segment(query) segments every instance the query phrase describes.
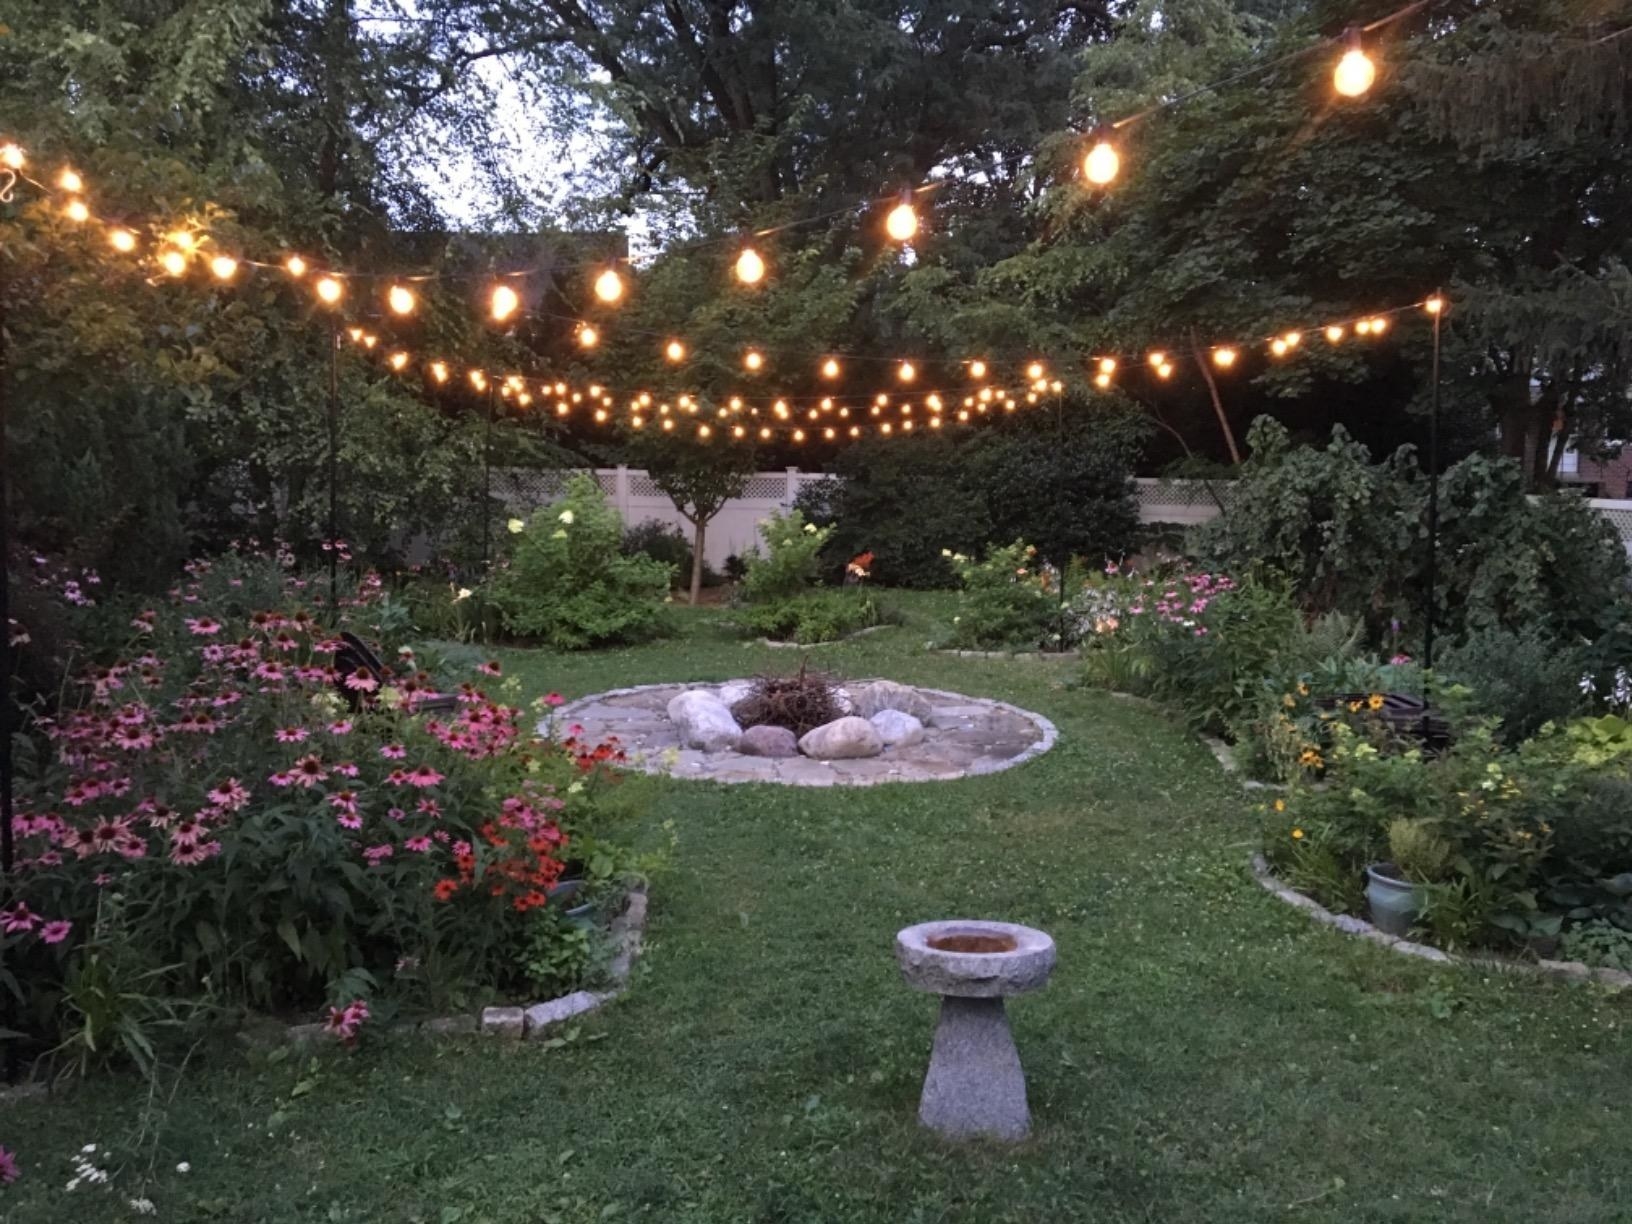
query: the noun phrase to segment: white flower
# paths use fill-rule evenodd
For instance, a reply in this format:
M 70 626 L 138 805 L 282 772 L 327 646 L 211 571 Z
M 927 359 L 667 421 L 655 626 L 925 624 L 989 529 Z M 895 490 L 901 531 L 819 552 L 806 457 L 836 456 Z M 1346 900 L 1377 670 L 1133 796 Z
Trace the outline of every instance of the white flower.
M 97 1149 L 97 1145 L 94 1143 L 90 1143 L 83 1146 L 81 1150 L 84 1153 L 95 1153 Z
M 808 534 L 814 534 L 818 529 L 813 523 L 806 523 L 803 530 Z
M 145 1198 L 133 1198 L 129 1200 L 129 1205 L 136 1214 L 143 1215 L 156 1215 L 156 1207 L 152 1200 Z
M 519 534 L 525 530 L 525 522 L 519 518 L 511 517 L 507 523 L 507 527 L 510 533 L 515 534 Z
M 570 508 L 561 512 L 558 517 L 560 522 L 569 525 L 573 524 L 574 520 L 574 513 Z
M 563 529 L 557 529 L 551 536 L 552 539 L 566 539 L 568 533 Z
M 951 550 L 944 547 L 941 551 L 941 556 L 945 558 L 950 558 L 954 555 Z
M 182 1161 L 177 1164 L 176 1169 L 177 1172 L 183 1174 L 189 1173 L 191 1169 L 190 1163 L 186 1161 Z
M 455 597 L 455 603 L 471 597 L 472 593 L 471 589 L 467 588 L 459 588 Z

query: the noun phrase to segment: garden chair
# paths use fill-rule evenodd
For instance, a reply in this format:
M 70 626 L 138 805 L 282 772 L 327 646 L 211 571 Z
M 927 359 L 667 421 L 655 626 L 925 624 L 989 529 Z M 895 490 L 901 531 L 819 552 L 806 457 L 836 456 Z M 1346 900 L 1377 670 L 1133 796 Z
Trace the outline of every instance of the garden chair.
M 374 702 L 374 692 L 357 689 L 347 684 L 348 677 L 360 672 L 374 680 L 377 688 L 389 682 L 391 678 L 383 663 L 367 644 L 349 631 L 342 631 L 339 635 L 342 645 L 334 654 L 334 664 L 339 676 L 336 686 L 354 712 Z M 457 696 L 437 694 L 412 702 L 411 711 L 415 713 L 430 711 L 444 711 L 457 708 Z

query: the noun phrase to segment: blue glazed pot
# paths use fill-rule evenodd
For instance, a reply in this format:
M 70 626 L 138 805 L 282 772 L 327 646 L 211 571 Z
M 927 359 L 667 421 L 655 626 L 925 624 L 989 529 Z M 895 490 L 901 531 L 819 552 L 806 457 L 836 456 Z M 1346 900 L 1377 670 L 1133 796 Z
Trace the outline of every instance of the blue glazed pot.
M 1395 864 L 1385 862 L 1366 867 L 1367 885 L 1365 890 L 1373 924 L 1384 933 L 1398 937 L 1405 937 L 1425 906 L 1425 898 L 1422 888 L 1401 877 L 1401 873 Z

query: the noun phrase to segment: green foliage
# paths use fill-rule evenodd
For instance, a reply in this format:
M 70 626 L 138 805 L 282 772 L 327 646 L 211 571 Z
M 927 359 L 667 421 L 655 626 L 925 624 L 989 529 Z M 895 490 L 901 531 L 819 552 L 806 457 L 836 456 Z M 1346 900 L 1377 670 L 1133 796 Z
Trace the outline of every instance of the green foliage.
M 671 581 L 668 565 L 645 556 L 625 556 L 620 552 L 623 530 L 619 515 L 608 503 L 592 477 L 578 473 L 569 482 L 560 499 L 535 513 L 522 532 L 512 536 L 513 554 L 488 585 L 488 595 L 508 632 L 567 651 L 640 640 L 664 633 L 668 620 L 664 602 Z
M 753 550 L 746 558 L 746 570 L 741 589 L 742 596 L 752 605 L 786 601 L 808 592 L 815 582 L 819 571 L 819 554 L 831 535 L 831 528 L 820 528 L 807 520 L 801 510 L 795 508 L 784 512 L 772 512 L 760 527 L 766 550 Z
M 1389 822 L 1385 831 L 1390 861 L 1403 873 L 1406 879 L 1419 882 L 1429 882 L 1439 879 L 1449 867 L 1454 852 L 1450 843 L 1438 835 L 1431 824 L 1421 819 L 1400 818 Z
M 605 937 L 592 926 L 567 918 L 559 908 L 553 907 L 535 911 L 519 953 L 520 969 L 531 991 L 541 998 L 553 998 L 593 984 L 608 958 Z
M 875 595 L 863 589 L 848 588 L 810 591 L 763 604 L 748 605 L 738 613 L 739 622 L 752 633 L 774 640 L 813 644 L 836 641 L 862 629 L 883 623 L 887 615 Z
M 1578 961 L 1594 966 L 1632 972 L 1632 931 L 1602 920 L 1593 919 L 1576 924 L 1563 933 L 1561 941 L 1561 958 Z
M 1489 628 L 1475 631 L 1436 660 L 1436 670 L 1444 680 L 1465 685 L 1474 695 L 1475 709 L 1500 720 L 1498 734 L 1505 743 L 1516 744 L 1534 735 L 1547 722 L 1564 722 L 1584 704 L 1578 679 L 1587 666 L 1583 650 L 1562 641 L 1538 625 L 1516 630 Z
M 953 648 L 1038 650 L 1061 648 L 1062 610 L 1059 574 L 1037 563 L 1037 549 L 1023 541 L 991 549 L 979 563 L 954 553 L 949 557 L 964 586 L 946 645 Z
M 655 520 L 648 520 L 626 529 L 623 536 L 622 551 L 629 556 L 643 555 L 669 566 L 673 583 L 688 580 L 692 570 L 693 554 L 692 544 L 678 528 Z M 704 585 L 717 585 L 721 578 L 704 563 L 702 575 Z
M 1196 543 L 1206 557 L 1222 567 L 1270 566 L 1290 576 L 1297 601 L 1309 616 L 1335 609 L 1366 620 L 1373 641 L 1384 638 L 1390 620 L 1419 621 L 1421 593 L 1425 588 L 1427 484 L 1405 448 L 1378 464 L 1338 426 L 1326 448 L 1293 447 L 1283 426 L 1260 417 L 1249 436 L 1253 455 L 1243 467 L 1227 511 L 1200 530 Z M 1627 573 L 1627 557 L 1612 526 L 1577 498 L 1556 494 L 1527 498 L 1519 470 L 1510 463 L 1472 456 L 1449 468 L 1441 479 L 1436 622 L 1447 639 L 1488 630 L 1545 634 L 1558 638 L 1591 638 L 1618 619 Z

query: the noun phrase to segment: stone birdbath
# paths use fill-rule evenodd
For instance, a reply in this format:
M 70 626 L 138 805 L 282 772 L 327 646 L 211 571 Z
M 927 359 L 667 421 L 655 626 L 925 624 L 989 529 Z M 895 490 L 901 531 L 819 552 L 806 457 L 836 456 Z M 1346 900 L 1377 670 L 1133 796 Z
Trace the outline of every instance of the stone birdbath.
M 971 920 L 950 920 L 918 924 L 897 933 L 895 954 L 904 979 L 913 988 L 941 996 L 941 1006 L 918 1114 L 922 1125 L 948 1138 L 991 1138 L 1016 1142 L 1028 1136 L 1030 1123 L 1024 1075 L 1005 1012 L 1004 998 L 1038 989 L 1047 982 L 1055 961 L 1055 942 L 1043 931 L 1008 923 Z

